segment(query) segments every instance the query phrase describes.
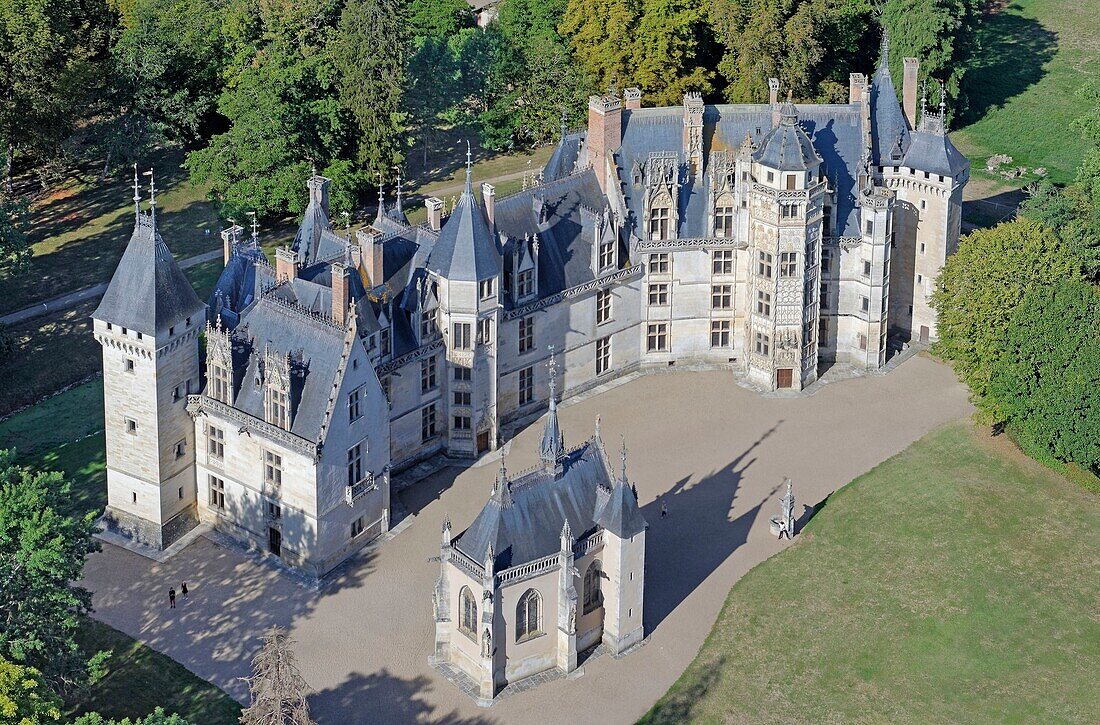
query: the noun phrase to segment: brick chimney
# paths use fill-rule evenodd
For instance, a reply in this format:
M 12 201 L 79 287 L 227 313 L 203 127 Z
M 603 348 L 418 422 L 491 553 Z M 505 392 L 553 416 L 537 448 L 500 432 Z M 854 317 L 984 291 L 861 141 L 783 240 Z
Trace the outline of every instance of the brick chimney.
M 384 273 L 383 258 L 384 246 L 381 233 L 369 225 L 356 231 L 357 240 L 359 244 L 362 263 L 372 287 L 377 286 L 384 283 Z
M 868 83 L 866 75 L 861 73 L 850 73 L 849 82 L 849 104 L 856 104 L 861 103 L 862 99 L 862 92 Z
M 298 273 L 299 258 L 298 253 L 286 246 L 276 249 L 276 277 L 277 281 L 282 281 L 283 279 L 292 280 L 296 278 Z
M 227 265 L 232 255 L 233 249 L 236 245 L 240 243 L 243 229 L 240 225 L 234 224 L 234 225 L 222 231 L 221 235 L 223 242 L 223 265 Z
M 917 89 L 919 69 L 919 59 L 907 56 L 904 60 L 903 85 L 903 108 L 905 116 L 909 124 L 910 129 L 915 129 L 917 125 L 916 111 L 917 103 Z
M 322 176 L 313 175 L 307 183 L 311 203 L 317 203 L 322 209 L 327 216 L 329 213 L 329 189 L 331 184 L 331 180 Z
M 483 201 L 488 222 L 491 229 L 495 229 L 495 187 L 488 183 L 482 183 L 481 188 Z
M 629 110 L 636 110 L 641 108 L 642 104 L 642 93 L 640 89 L 636 87 L 625 88 L 623 92 L 623 97 L 624 107 Z
M 768 78 L 769 92 L 769 101 L 772 111 L 772 126 L 775 127 L 779 125 L 780 119 L 780 110 L 778 96 L 780 85 L 778 78 Z
M 621 101 L 615 96 L 609 94 L 602 96 L 590 96 L 589 101 L 587 145 L 589 161 L 596 173 L 601 188 L 606 194 L 608 185 L 607 174 L 607 160 L 621 145 Z
M 442 216 L 444 203 L 441 199 L 434 197 L 430 197 L 425 201 L 428 217 L 428 222 L 429 228 L 435 231 L 440 231 L 442 224 Z
M 342 263 L 338 262 L 331 265 L 332 293 L 332 318 L 334 323 L 341 327 L 346 327 L 348 322 L 350 277 L 350 268 Z

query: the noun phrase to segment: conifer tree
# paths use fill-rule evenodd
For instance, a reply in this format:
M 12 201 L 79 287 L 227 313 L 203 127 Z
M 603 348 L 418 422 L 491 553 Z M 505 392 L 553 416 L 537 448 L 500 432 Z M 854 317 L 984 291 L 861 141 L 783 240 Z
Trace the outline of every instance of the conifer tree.
M 247 680 L 249 684 L 251 705 L 243 711 L 240 720 L 243 725 L 315 725 L 310 717 L 305 692 L 307 685 L 300 673 L 285 629 L 274 625 L 265 633 L 263 647 L 252 662 L 253 676 Z

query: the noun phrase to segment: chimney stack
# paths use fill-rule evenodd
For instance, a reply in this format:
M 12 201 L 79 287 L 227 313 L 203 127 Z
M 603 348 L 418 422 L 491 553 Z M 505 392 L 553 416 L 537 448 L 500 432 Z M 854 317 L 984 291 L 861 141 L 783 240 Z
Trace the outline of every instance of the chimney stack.
M 867 78 L 865 74 L 859 73 L 850 73 L 849 92 L 849 104 L 857 104 L 862 102 L 862 91 L 867 85 Z
M 488 183 L 482 183 L 481 188 L 484 206 L 490 229 L 495 230 L 495 187 Z
M 331 184 L 331 180 L 321 176 L 313 175 L 307 183 L 311 202 L 319 205 L 327 217 L 329 213 L 329 188 Z
M 298 253 L 285 246 L 276 250 L 276 281 L 288 280 L 292 280 L 297 277 L 299 261 Z
M 636 87 L 625 88 L 623 94 L 624 107 L 629 110 L 636 110 L 641 108 L 642 104 L 642 93 L 640 89 Z
M 621 145 L 621 102 L 616 96 L 609 94 L 601 96 L 590 96 L 589 101 L 587 145 L 589 162 L 595 171 L 601 189 L 606 195 L 608 186 L 607 171 L 607 160 Z
M 371 286 L 375 287 L 384 283 L 384 268 L 383 264 L 384 256 L 384 247 L 382 234 L 373 227 L 367 226 L 356 231 L 356 235 L 360 248 L 360 256 Z
M 917 103 L 917 89 L 919 69 L 919 59 L 906 56 L 904 60 L 903 85 L 903 108 L 905 116 L 909 124 L 910 129 L 916 129 L 917 125 L 916 111 Z
M 428 215 L 428 227 L 434 231 L 440 231 L 442 224 L 442 215 L 444 202 L 440 199 L 436 197 L 430 197 L 425 202 Z
M 769 101 L 772 111 L 772 123 L 773 127 L 778 126 L 780 119 L 780 115 L 778 95 L 780 86 L 778 78 L 768 78 L 769 92 Z
M 347 265 L 338 262 L 331 265 L 332 292 L 332 318 L 334 323 L 341 327 L 346 327 L 348 322 L 349 305 L 350 269 Z
M 701 94 L 697 92 L 689 92 L 684 95 L 683 103 L 684 107 L 683 124 L 683 148 L 687 151 L 688 159 L 693 171 L 697 173 L 702 170 L 703 162 L 703 142 L 702 138 L 704 106 Z
M 232 255 L 233 250 L 236 245 L 240 243 L 243 229 L 240 225 L 235 224 L 221 232 L 221 236 L 223 241 L 223 265 L 227 265 Z

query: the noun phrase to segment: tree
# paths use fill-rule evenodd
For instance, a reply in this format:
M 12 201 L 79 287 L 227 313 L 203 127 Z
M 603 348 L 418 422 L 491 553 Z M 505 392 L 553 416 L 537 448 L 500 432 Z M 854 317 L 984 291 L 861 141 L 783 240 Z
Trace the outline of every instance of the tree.
M 0 0 L 0 70 L 0 140 L 4 155 L 4 189 L 9 197 L 14 193 L 13 178 L 16 153 L 55 155 L 61 143 L 71 131 L 83 104 L 86 89 L 93 86 L 96 69 L 92 60 L 105 42 L 111 16 L 106 7 L 95 0 Z
M 81 578 L 85 560 L 89 554 L 99 550 L 99 543 L 92 537 L 96 529 L 94 510 L 76 518 L 62 513 L 71 500 L 71 485 L 58 473 L 33 472 L 14 464 L 14 451 L 0 449 L 0 613 L 0 657 L 38 669 L 57 692 L 66 692 L 94 675 L 106 657 L 103 652 L 87 661 L 73 638 L 80 615 L 90 611 L 91 593 L 73 583 Z
M 705 56 L 700 52 L 710 44 L 709 28 L 705 22 L 704 6 L 701 0 L 641 0 L 641 13 L 636 27 L 631 60 L 634 70 L 632 74 L 634 82 L 654 105 L 680 104 L 686 91 L 709 93 L 713 74 L 700 62 Z
M 31 252 L 26 232 L 27 222 L 27 204 L 0 192 L 0 274 L 11 275 L 20 272 L 30 260 Z
M 188 721 L 176 714 L 168 714 L 160 707 L 156 707 L 154 712 L 146 716 L 132 720 L 126 717 L 122 720 L 108 719 L 97 713 L 91 713 L 83 715 L 76 719 L 73 725 L 188 725 Z
M 995 364 L 985 405 L 1001 420 L 1009 422 L 1015 432 L 1063 462 L 1074 462 L 1093 470 L 1100 470 L 1100 293 L 1091 285 L 1082 279 L 1065 279 L 1050 285 L 1036 286 L 1028 291 L 1008 319 Z
M 19 725 L 37 725 L 53 722 L 61 722 L 61 700 L 50 688 L 42 677 L 40 672 L 32 667 L 19 665 L 0 656 L 0 720 L 6 723 L 15 723 Z
M 474 23 L 470 7 L 464 0 L 410 0 L 405 7 L 404 23 L 410 36 L 411 44 L 416 47 L 425 40 L 445 41 L 455 36 L 463 29 L 472 27 Z
M 395 0 L 348 0 L 341 15 L 333 48 L 335 66 L 339 79 L 340 101 L 356 120 L 358 135 L 357 161 L 365 171 L 372 175 L 380 173 L 390 176 L 393 167 L 402 163 L 404 156 L 406 114 L 404 110 L 403 96 L 406 84 L 405 32 L 400 3 Z
M 638 18 L 637 0 L 570 0 L 558 30 L 568 39 L 575 61 L 585 74 L 591 87 L 603 89 L 614 83 L 621 87 L 634 85 L 632 55 L 634 31 Z
M 957 252 L 948 258 L 937 279 L 931 305 L 937 310 L 939 339 L 936 345 L 937 352 L 954 364 L 956 371 L 979 400 L 985 398 L 997 355 L 1011 316 L 1029 289 L 1041 285 L 1049 285 L 1078 273 L 1080 262 L 1054 232 L 1034 220 L 1022 218 L 988 229 L 978 230 L 962 238 Z
M 234 217 L 252 210 L 263 216 L 302 212 L 307 198 L 303 182 L 313 168 L 323 168 L 338 160 L 355 158 L 356 123 L 337 98 L 338 77 L 329 45 L 340 5 L 337 0 L 309 0 L 305 2 L 259 3 L 259 18 L 251 18 L 246 9 L 234 8 L 227 18 L 230 63 L 227 71 L 230 81 L 218 101 L 219 111 L 230 123 L 228 131 L 214 136 L 207 147 L 189 154 L 186 165 L 194 182 L 210 183 L 213 196 L 221 201 L 225 214 Z
M 252 662 L 253 676 L 248 679 L 252 704 L 243 711 L 240 720 L 245 725 L 312 725 L 305 693 L 307 686 L 298 669 L 295 657 L 291 649 L 292 642 L 282 627 L 273 626 L 265 633 L 263 647 Z

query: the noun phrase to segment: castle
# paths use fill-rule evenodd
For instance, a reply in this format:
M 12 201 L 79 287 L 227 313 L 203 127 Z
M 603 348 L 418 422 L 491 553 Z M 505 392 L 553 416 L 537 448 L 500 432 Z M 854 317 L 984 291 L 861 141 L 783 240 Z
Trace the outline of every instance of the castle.
M 690 93 L 680 107 L 644 108 L 637 88 L 590 98 L 586 131 L 563 134 L 537 185 L 499 200 L 488 183 L 475 192 L 468 162 L 465 189 L 451 210 L 439 199 L 427 199 L 427 223 L 410 224 L 400 194 L 351 239 L 335 232 L 328 213 L 329 180 L 315 176 L 308 181 L 310 201 L 293 244 L 277 251 L 274 266 L 261 253 L 257 237 L 235 225 L 223 232 L 225 268 L 207 305 L 198 300 L 159 236 L 154 211 L 137 210 L 134 234 L 94 317 L 94 331 L 103 348 L 110 527 L 154 547 L 165 547 L 200 520 L 313 576 L 323 574 L 389 527 L 391 473 L 438 454 L 471 459 L 499 446 L 502 426 L 530 420 L 551 400 L 547 362 L 554 360 L 562 395 L 569 396 L 633 371 L 679 366 L 719 368 L 761 390 L 804 389 L 830 364 L 876 370 L 887 361 L 888 341 L 935 338 L 935 314 L 927 302 L 936 273 L 957 245 L 968 163 L 947 137 L 943 110 L 917 109 L 917 61 L 906 58 L 901 104 L 889 75 L 886 45 L 873 78 L 853 73 L 846 104 L 800 105 L 779 99 L 779 82 L 772 80 L 769 105 L 707 105 Z M 506 560 L 487 565 L 479 546 L 466 553 L 481 568 L 505 577 Z M 597 443 L 580 456 L 604 457 Z M 569 525 L 591 524 L 596 509 Z

